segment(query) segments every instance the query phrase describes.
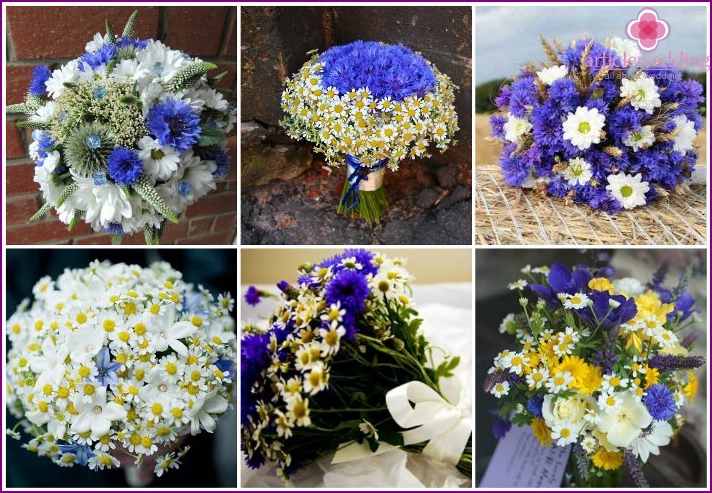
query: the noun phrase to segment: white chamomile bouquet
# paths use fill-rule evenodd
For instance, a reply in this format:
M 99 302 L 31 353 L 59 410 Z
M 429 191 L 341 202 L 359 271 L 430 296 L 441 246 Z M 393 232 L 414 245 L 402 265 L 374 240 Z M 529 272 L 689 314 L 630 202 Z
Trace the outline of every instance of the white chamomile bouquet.
M 184 435 L 215 431 L 216 421 L 230 406 L 235 369 L 235 324 L 230 314 L 235 302 L 228 293 L 215 297 L 201 286 L 196 287 L 183 281 L 182 274 L 163 261 L 149 267 L 93 261 L 88 268 L 64 271 L 55 281 L 48 277 L 41 278 L 33 288 L 35 302 L 24 301 L 5 324 L 10 345 L 6 363 L 6 406 L 20 422 L 7 434 L 22 440 L 21 430 L 31 438 L 23 447 L 64 467 L 77 464 L 95 470 L 115 467 L 132 460 L 138 466 L 145 458 L 153 456 L 156 476 L 180 465 L 180 459 L 189 449 L 180 445 Z
M 147 244 L 157 244 L 168 221 L 175 223 L 185 208 L 217 187 L 214 181 L 227 175 L 230 163 L 226 139 L 236 120 L 236 111 L 214 86 L 226 73 L 211 78 L 206 75 L 217 66 L 168 47 L 160 41 L 135 39 L 133 34 L 136 11 L 129 18 L 121 36 L 117 36 L 108 20 L 106 35 L 96 34 L 83 55 L 52 71 L 45 65 L 35 69 L 25 102 L 9 106 L 6 112 L 30 116 L 18 126 L 33 129 L 29 154 L 36 164 L 34 181 L 38 183 L 45 203 L 30 220 L 37 220 L 53 209 L 70 230 L 80 221 L 88 223 L 94 231 L 110 233 L 114 243 L 120 243 L 123 235 L 143 230 Z

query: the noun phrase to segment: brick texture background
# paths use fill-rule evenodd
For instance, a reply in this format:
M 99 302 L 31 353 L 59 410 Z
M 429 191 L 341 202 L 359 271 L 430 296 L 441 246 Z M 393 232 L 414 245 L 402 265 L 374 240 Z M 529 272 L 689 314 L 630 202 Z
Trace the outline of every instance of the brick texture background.
M 7 41 L 6 103 L 10 104 L 22 102 L 35 65 L 49 65 L 53 69 L 82 54 L 86 43 L 98 32 L 104 33 L 105 19 L 109 19 L 119 34 L 134 7 L 108 7 L 7 7 Z M 237 8 L 228 6 L 192 7 L 140 7 L 135 30 L 136 37 L 159 39 L 171 47 L 218 64 L 216 72 L 229 71 L 220 86 L 228 89 L 236 90 L 237 74 Z M 28 133 L 16 127 L 12 117 L 5 121 L 6 137 L 3 148 L 3 157 L 6 167 L 6 244 L 110 244 L 108 235 L 95 233 L 85 224 L 78 224 L 72 232 L 51 213 L 38 222 L 30 224 L 27 219 L 42 205 L 42 199 L 33 177 L 33 164 L 27 154 L 27 146 L 31 140 Z M 229 244 L 235 240 L 237 225 L 237 164 L 233 161 L 229 175 L 217 182 L 217 189 L 187 208 L 178 224 L 168 224 L 161 244 Z M 140 232 L 124 236 L 124 244 L 144 244 L 144 234 Z M 234 92 L 225 96 L 233 101 L 236 96 Z

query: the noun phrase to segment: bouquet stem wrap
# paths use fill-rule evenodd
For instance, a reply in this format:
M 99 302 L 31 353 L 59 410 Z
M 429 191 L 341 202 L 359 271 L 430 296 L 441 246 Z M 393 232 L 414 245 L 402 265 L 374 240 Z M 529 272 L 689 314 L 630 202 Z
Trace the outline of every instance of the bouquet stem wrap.
M 369 224 L 380 223 L 381 213 L 387 208 L 388 203 L 383 182 L 383 178 L 387 160 L 378 161 L 374 166 L 369 167 L 365 166 L 355 157 L 347 155 L 347 178 L 343 188 L 341 198 L 337 212 L 346 214 L 350 212 L 352 217 L 357 214 L 365 219 Z

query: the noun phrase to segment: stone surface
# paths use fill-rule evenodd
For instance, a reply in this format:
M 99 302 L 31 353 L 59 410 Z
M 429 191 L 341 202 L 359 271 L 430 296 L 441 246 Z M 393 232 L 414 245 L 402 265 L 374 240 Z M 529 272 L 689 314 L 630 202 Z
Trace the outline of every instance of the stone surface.
M 390 206 L 382 217 L 380 224 L 372 228 L 362 219 L 337 214 L 336 210 L 345 177 L 344 167 L 334 169 L 330 175 L 322 168 L 323 162 L 315 161 L 306 173 L 291 181 L 275 180 L 265 185 L 242 188 L 241 244 L 246 245 L 271 244 L 350 244 L 373 245 L 406 244 L 472 244 L 471 170 L 468 165 L 449 164 L 460 179 L 455 187 L 444 187 L 437 177 L 440 165 L 430 165 L 418 162 L 405 162 L 397 173 L 386 172 L 385 183 Z

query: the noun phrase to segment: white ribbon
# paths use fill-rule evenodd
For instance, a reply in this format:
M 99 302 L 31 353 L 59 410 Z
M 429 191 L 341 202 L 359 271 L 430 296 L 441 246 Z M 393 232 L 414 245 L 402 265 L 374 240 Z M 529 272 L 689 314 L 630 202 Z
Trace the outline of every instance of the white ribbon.
M 389 411 L 395 422 L 400 426 L 408 429 L 402 433 L 405 445 L 428 442 L 424 449 L 423 453 L 438 460 L 457 465 L 472 432 L 472 426 L 469 412 L 461 402 L 459 406 L 453 406 L 445 400 L 431 388 L 419 381 L 412 381 L 390 390 L 386 395 L 386 403 Z

